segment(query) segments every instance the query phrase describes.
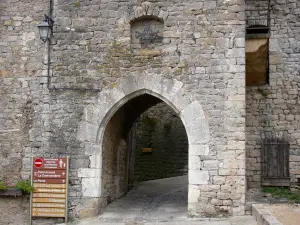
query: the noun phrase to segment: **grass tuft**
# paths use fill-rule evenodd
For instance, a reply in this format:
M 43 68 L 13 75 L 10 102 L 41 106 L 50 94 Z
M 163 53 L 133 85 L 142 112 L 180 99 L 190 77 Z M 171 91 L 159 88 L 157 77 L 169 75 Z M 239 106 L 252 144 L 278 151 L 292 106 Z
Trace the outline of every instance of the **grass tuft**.
M 269 193 L 273 196 L 271 197 L 280 198 L 284 198 L 288 200 L 293 203 L 300 203 L 300 193 L 298 192 L 291 192 L 288 188 L 282 187 L 265 187 L 264 189 L 263 187 L 263 192 L 268 193 Z

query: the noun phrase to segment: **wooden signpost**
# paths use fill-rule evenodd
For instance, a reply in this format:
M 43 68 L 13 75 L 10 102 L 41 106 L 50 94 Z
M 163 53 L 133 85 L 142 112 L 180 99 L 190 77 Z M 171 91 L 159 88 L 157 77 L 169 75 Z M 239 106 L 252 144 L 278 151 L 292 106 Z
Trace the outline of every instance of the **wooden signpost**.
M 31 195 L 30 214 L 30 219 L 33 217 L 64 217 L 67 224 L 67 214 L 68 210 L 67 206 L 68 190 L 68 157 L 64 158 L 56 158 L 50 159 L 44 158 L 38 157 L 40 158 L 33 158 L 32 169 L 32 174 L 31 178 L 34 189 Z

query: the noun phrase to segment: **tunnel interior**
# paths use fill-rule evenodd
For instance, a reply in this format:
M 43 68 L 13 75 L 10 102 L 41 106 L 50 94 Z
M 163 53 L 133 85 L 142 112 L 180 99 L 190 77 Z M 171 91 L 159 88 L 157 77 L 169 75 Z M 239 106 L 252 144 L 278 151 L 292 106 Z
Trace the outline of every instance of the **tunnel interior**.
M 153 180 L 184 175 L 188 174 L 188 141 L 186 132 L 183 123 L 174 110 L 164 102 L 158 98 L 148 94 L 144 94 L 130 100 L 117 110 L 108 123 L 104 133 L 102 151 L 102 170 L 101 181 L 102 198 L 107 204 L 123 196 L 133 187 L 142 181 Z

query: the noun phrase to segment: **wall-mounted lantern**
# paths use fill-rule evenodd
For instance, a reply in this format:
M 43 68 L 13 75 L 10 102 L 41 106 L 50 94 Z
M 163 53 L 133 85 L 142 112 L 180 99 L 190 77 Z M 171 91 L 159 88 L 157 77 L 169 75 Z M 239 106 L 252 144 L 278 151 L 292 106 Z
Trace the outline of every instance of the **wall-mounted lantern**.
M 54 22 L 51 18 L 46 15 L 45 14 L 45 19 L 38 25 L 40 37 L 43 41 L 44 42 L 45 42 L 50 39 L 53 34 L 53 26 Z

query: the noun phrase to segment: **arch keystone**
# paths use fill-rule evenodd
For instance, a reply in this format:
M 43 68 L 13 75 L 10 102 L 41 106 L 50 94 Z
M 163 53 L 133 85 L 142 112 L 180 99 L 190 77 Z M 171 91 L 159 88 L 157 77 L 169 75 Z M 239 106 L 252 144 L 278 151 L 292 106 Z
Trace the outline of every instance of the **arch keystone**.
M 120 82 L 122 85 L 122 89 L 125 95 L 131 94 L 132 93 L 138 90 L 138 86 L 137 79 L 136 79 L 138 75 L 132 74 L 133 75 L 128 75 L 127 77 L 122 79 Z
M 157 6 L 154 4 L 150 2 L 144 2 L 140 5 L 142 6 L 138 6 L 134 7 L 133 12 L 129 16 L 129 20 L 132 21 L 136 20 L 143 17 L 152 17 L 156 18 L 161 21 L 165 21 L 167 19 L 168 15 L 168 13 L 162 10 Z
M 148 73 L 143 73 L 143 74 L 136 76 L 136 78 L 138 89 L 146 89 L 154 92 L 160 94 L 162 93 L 162 76 L 158 74 Z

